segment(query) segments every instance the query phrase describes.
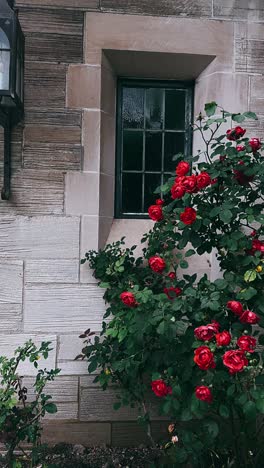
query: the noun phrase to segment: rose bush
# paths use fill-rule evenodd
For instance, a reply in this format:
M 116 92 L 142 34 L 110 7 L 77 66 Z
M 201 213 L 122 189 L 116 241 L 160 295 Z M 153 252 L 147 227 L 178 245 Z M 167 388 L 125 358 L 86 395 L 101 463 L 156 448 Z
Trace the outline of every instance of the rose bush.
M 149 210 L 150 217 L 156 221 L 152 230 L 143 236 L 143 256 L 136 259 L 133 253 L 136 247 L 125 248 L 123 239 L 98 252 L 88 252 L 83 262 L 88 261 L 105 292 L 105 299 L 108 306 L 102 328 L 101 340 L 97 336 L 93 342 L 86 338 L 82 357 L 89 360 L 89 372 L 100 372 L 96 379 L 105 390 L 111 382 L 119 385 L 119 400 L 115 406 L 130 405 L 140 407 L 150 436 L 148 405 L 150 391 L 156 396 L 160 411 L 171 419 L 169 427 L 170 441 L 167 445 L 171 466 L 215 466 L 260 467 L 263 454 L 263 427 L 257 416 L 264 413 L 264 379 L 261 347 L 264 343 L 262 329 L 264 325 L 263 255 L 264 247 L 264 158 L 261 154 L 261 141 L 256 138 L 247 138 L 245 128 L 235 125 L 256 117 L 254 113 L 232 114 L 218 107 L 215 102 L 205 105 L 205 117 L 200 113 L 192 129 L 200 133 L 205 145 L 204 150 L 197 155 L 183 159 L 183 154 L 176 158 L 176 173 L 156 193 L 162 196 Z M 219 279 L 212 281 L 205 275 L 198 280 L 196 272 L 188 270 L 190 256 L 215 252 L 221 271 Z M 221 126 L 230 121 L 230 129 L 221 135 Z

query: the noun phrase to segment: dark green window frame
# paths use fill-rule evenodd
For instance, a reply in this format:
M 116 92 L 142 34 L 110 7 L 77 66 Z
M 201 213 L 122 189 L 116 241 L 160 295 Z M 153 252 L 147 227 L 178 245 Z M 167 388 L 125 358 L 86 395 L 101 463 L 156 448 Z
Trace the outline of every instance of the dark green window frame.
M 165 168 L 165 138 L 173 139 L 173 135 L 182 139 L 182 144 L 184 147 L 184 155 L 190 155 L 192 148 L 192 132 L 191 128 L 193 109 L 193 98 L 194 82 L 189 82 L 148 80 L 126 79 L 121 78 L 118 80 L 117 93 L 117 136 L 116 159 L 115 210 L 115 218 L 129 218 L 136 219 L 148 218 L 145 196 L 146 196 L 145 181 L 158 179 L 160 177 L 162 183 L 157 183 L 156 186 L 161 184 L 174 172 L 171 167 L 169 170 Z M 125 88 L 141 88 L 144 96 L 143 124 L 139 127 L 124 127 L 123 104 L 123 97 Z M 180 129 L 167 129 L 165 126 L 165 101 L 167 96 L 166 92 L 173 91 L 180 91 L 180 95 L 185 93 L 184 117 L 184 126 Z M 142 186 L 141 207 L 142 212 L 125 212 L 123 208 L 123 193 L 122 184 L 124 180 L 129 180 L 129 174 L 136 174 L 141 181 Z M 150 89 L 162 89 L 162 93 L 157 93 L 163 96 L 162 109 L 163 115 L 162 128 L 154 129 L 156 128 L 146 127 L 146 94 Z M 141 169 L 132 170 L 124 169 L 123 158 L 123 149 L 125 138 L 129 142 L 134 131 L 134 140 L 142 136 L 142 165 Z M 160 145 L 161 151 L 161 170 L 152 170 L 152 168 L 146 168 L 146 140 L 151 133 L 152 141 L 155 133 L 161 135 Z M 157 196 L 153 195 L 148 204 L 154 203 Z M 131 197 L 137 196 L 135 191 L 129 190 Z M 125 133 L 129 135 L 125 137 Z

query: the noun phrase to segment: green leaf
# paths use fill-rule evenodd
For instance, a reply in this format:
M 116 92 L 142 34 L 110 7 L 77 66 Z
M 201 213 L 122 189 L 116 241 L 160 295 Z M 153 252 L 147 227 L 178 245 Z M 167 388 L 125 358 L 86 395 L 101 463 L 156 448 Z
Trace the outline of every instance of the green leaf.
M 216 111 L 217 105 L 217 103 L 213 101 L 205 104 L 205 109 L 204 107 L 207 116 L 210 117 L 214 115 Z
M 195 251 L 193 249 L 189 249 L 185 254 L 185 257 L 189 257 L 195 254 Z
M 254 419 L 256 416 L 256 406 L 254 402 L 252 401 L 247 401 L 247 402 L 243 407 L 243 412 L 248 419 Z
M 245 119 L 245 116 L 242 114 L 232 114 L 232 120 L 238 123 L 242 123 Z
M 247 118 L 251 119 L 258 120 L 258 118 L 256 114 L 254 112 L 248 111 L 249 112 L 244 112 L 243 115 Z
M 257 275 L 256 271 L 254 270 L 247 270 L 244 275 L 244 278 L 245 282 L 252 282 L 256 279 Z
M 258 338 L 258 340 L 259 344 L 263 346 L 264 344 L 264 334 L 261 334 Z
M 256 401 L 256 407 L 259 412 L 263 414 L 264 412 L 264 398 L 262 398 Z
M 214 282 L 216 286 L 219 290 L 223 290 L 227 287 L 227 283 L 225 279 L 218 279 Z
M 184 421 L 189 421 L 193 419 L 193 417 L 191 411 L 187 408 L 183 410 L 181 414 L 181 420 Z
M 234 384 L 230 386 L 227 390 L 227 396 L 232 396 L 234 393 L 236 389 L 236 387 Z
M 227 224 L 229 224 L 232 218 L 232 216 L 233 216 L 231 211 L 227 209 L 228 210 L 224 210 L 220 212 L 219 216 L 222 221 Z
M 227 419 L 229 416 L 230 415 L 228 407 L 222 404 L 221 404 L 219 408 L 219 413 L 221 417 L 222 415 L 222 417 Z
M 161 335 L 163 335 L 165 332 L 165 321 L 164 321 L 160 322 L 160 323 L 157 329 L 157 333 Z
M 121 405 L 121 402 L 115 402 L 113 405 L 114 410 L 118 411 L 116 410 L 120 409 Z
M 45 405 L 44 408 L 47 413 L 52 414 L 56 413 L 57 412 L 57 408 L 56 404 L 52 403 L 49 403 Z
M 205 424 L 205 426 L 207 429 L 210 435 L 214 438 L 216 438 L 219 433 L 219 429 L 218 424 L 214 421 L 207 421 Z
M 187 261 L 183 260 L 181 260 L 180 263 L 180 267 L 183 269 L 189 268 L 187 267 L 189 266 Z

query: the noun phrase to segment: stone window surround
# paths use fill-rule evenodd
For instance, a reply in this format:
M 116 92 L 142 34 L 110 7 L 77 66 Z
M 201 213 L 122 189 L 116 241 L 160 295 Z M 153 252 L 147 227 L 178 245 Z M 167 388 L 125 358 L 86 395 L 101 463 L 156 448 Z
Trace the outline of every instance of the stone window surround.
M 93 13 L 87 12 L 85 22 L 84 49 L 84 64 L 70 65 L 67 74 L 66 107 L 83 109 L 82 135 L 83 153 L 82 173 L 70 172 L 66 174 L 66 186 L 65 203 L 66 215 L 81 215 L 81 255 L 88 249 L 96 249 L 105 244 L 106 240 L 118 238 L 122 235 L 137 237 L 152 223 L 145 220 L 116 220 L 113 224 L 114 208 L 116 78 L 118 76 L 130 76 L 133 71 L 133 78 L 186 79 L 195 79 L 195 94 L 194 111 L 196 116 L 203 107 L 204 103 L 213 100 L 220 102 L 223 107 L 234 108 L 239 111 L 248 107 L 243 91 L 248 84 L 246 75 L 233 73 L 233 46 L 234 24 L 215 20 L 166 17 L 158 17 Z M 194 150 L 200 142 L 194 137 Z M 149 69 L 151 76 L 145 76 Z M 89 281 L 90 277 L 81 281 Z

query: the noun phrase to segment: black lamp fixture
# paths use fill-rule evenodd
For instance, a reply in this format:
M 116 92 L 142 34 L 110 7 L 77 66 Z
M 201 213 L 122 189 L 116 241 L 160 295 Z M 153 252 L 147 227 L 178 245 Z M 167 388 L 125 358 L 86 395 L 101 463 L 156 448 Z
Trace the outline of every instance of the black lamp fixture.
M 13 9 L 14 5 L 14 0 L 0 0 L 0 125 L 4 130 L 4 162 L 3 187 L 1 193 L 2 200 L 8 200 L 10 196 L 11 158 L 11 129 L 23 118 L 24 100 L 24 36 L 21 29 L 16 11 Z

